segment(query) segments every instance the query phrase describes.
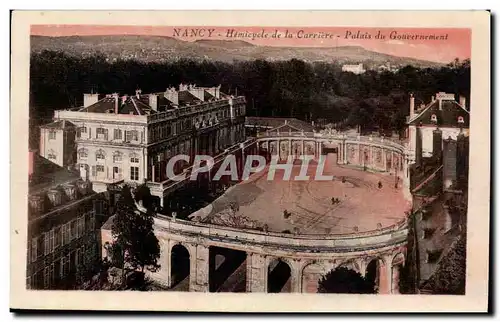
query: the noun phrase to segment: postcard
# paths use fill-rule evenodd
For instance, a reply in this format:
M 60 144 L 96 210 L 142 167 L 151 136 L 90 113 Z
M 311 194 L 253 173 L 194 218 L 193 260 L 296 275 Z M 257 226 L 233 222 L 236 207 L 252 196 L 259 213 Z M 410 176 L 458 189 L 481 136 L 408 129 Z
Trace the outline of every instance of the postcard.
M 490 151 L 490 13 L 485 11 L 379 11 L 375 12 L 199 11 L 183 12 L 113 11 L 14 11 L 12 16 L 11 85 L 11 309 L 260 312 L 484 312 L 488 311 Z

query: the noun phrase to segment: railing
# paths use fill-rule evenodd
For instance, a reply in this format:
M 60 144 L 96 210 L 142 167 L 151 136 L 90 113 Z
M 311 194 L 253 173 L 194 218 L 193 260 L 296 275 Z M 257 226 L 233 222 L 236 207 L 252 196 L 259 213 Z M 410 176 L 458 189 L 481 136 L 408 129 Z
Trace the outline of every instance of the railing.
M 223 239 L 230 242 L 262 244 L 287 245 L 293 247 L 301 247 L 306 248 L 310 247 L 315 249 L 324 248 L 369 248 L 375 246 L 395 244 L 406 240 L 407 228 L 407 217 L 396 224 L 382 229 L 348 234 L 310 235 L 306 234 L 300 235 L 270 232 L 264 232 L 255 230 L 243 229 L 207 224 L 176 219 L 161 215 L 157 215 L 155 219 L 155 226 L 173 233 L 177 233 L 217 240 Z
M 177 175 L 173 178 L 160 182 L 147 182 L 148 186 L 156 192 L 162 191 L 162 192 L 170 190 L 182 185 L 191 176 L 194 166 L 192 165 L 183 170 L 183 172 Z M 241 143 L 236 144 L 228 148 L 223 152 L 213 157 L 214 159 L 214 164 L 218 164 L 220 162 L 224 160 L 227 155 L 233 154 L 239 150 L 244 149 L 255 143 L 255 139 L 249 139 Z M 201 172 L 201 169 L 196 170 Z
M 315 139 L 340 140 L 345 141 L 349 143 L 356 143 L 365 142 L 371 144 L 375 144 L 393 147 L 398 149 L 402 151 L 402 152 L 406 150 L 403 141 L 396 140 L 389 138 L 381 138 L 362 136 L 357 136 L 357 137 L 341 134 L 331 133 L 333 134 L 314 132 L 277 132 L 269 133 L 265 132 L 263 133 L 258 133 L 256 137 L 259 139 L 266 139 L 288 137 L 310 138 Z
M 223 100 L 210 102 L 206 102 L 195 105 L 189 106 L 184 106 L 164 112 L 152 114 L 147 116 L 147 123 L 168 119 L 173 119 L 183 116 L 201 112 L 206 112 L 223 107 L 228 106 L 228 99 Z M 244 97 L 238 97 L 232 98 L 233 104 L 244 103 Z
M 135 123 L 139 123 L 143 124 L 147 122 L 147 116 L 143 115 L 116 114 L 114 113 L 98 113 L 74 111 L 64 110 L 55 110 L 54 113 L 54 119 L 79 120 L 91 122 L 94 121 L 126 122 Z

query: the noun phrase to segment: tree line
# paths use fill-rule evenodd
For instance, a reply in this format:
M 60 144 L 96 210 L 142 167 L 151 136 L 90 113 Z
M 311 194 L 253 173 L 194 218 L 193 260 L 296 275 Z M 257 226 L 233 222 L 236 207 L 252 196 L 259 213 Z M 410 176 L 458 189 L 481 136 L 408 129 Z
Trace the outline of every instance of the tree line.
M 83 94 L 91 92 L 133 94 L 139 87 L 144 93 L 164 91 L 167 87 L 176 86 L 180 83 L 192 83 L 202 86 L 215 86 L 221 84 L 224 94 L 243 95 L 247 98 L 247 116 L 295 117 L 307 121 L 321 120 L 350 127 L 357 126 L 367 130 L 378 129 L 398 131 L 404 129 L 405 117 L 408 113 L 408 93 L 413 92 L 417 98 L 428 102 L 431 96 L 440 91 L 464 95 L 469 99 L 470 91 L 470 60 L 455 61 L 441 68 L 418 68 L 407 66 L 395 72 L 381 72 L 371 71 L 358 75 L 341 71 L 341 66 L 337 63 L 315 62 L 311 63 L 295 59 L 287 61 L 269 61 L 263 60 L 226 62 L 183 60 L 157 63 L 122 60 L 110 62 L 101 54 L 83 58 L 70 56 L 62 52 L 45 51 L 31 54 L 30 75 L 30 104 L 31 128 L 52 118 L 53 110 L 83 105 Z

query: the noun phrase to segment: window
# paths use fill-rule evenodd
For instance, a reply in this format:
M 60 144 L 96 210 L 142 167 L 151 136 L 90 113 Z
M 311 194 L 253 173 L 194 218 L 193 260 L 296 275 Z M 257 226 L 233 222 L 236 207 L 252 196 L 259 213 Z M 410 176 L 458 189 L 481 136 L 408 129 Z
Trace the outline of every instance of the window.
M 105 154 L 103 150 L 98 150 L 96 153 L 96 161 L 103 160 L 105 160 Z
M 85 138 L 87 133 L 87 128 L 85 127 L 79 127 L 77 131 L 77 137 L 80 138 L 83 136 L 81 135 L 84 134 L 86 135 L 83 135 Z
M 80 237 L 84 235 L 85 227 L 85 218 L 86 217 L 82 216 L 77 219 L 77 237 Z
M 139 167 L 131 167 L 130 170 L 130 176 L 131 180 L 139 180 Z
M 55 152 L 51 150 L 50 152 L 49 150 L 48 156 L 47 156 L 49 160 L 56 160 L 57 158 L 57 156 Z
M 34 262 L 37 260 L 38 252 L 38 238 L 34 238 L 32 239 L 31 254 L 31 261 Z
M 93 230 L 95 226 L 95 217 L 94 215 L 90 215 L 89 220 L 89 230 Z
M 54 229 L 54 249 L 56 249 L 61 246 L 61 227 L 58 227 Z
M 68 226 L 67 224 L 63 224 L 62 227 L 62 245 L 69 243 L 69 237 Z
M 26 287 L 28 290 L 32 288 L 32 285 L 31 276 L 28 276 L 26 280 Z
M 461 116 L 459 116 L 458 119 L 458 123 L 464 123 L 464 118 Z
M 45 233 L 43 234 L 44 244 L 44 255 L 47 256 L 50 252 L 50 244 L 49 233 Z
M 81 149 L 78 151 L 79 157 L 79 158 L 84 159 L 86 159 L 88 156 L 88 150 L 86 149 Z
M 70 222 L 70 231 L 71 229 L 70 236 L 70 240 L 77 238 L 77 223 L 76 219 L 75 219 Z
M 102 172 L 103 174 L 104 170 L 104 166 L 102 165 L 96 165 L 96 171 L 98 172 Z
M 103 139 L 107 140 L 108 138 L 108 130 L 104 128 L 97 128 L 96 130 L 96 134 L 98 139 Z
M 49 140 L 55 140 L 56 138 L 56 131 L 52 130 L 50 130 L 49 133 Z
M 137 130 L 134 130 L 130 131 L 125 131 L 126 141 L 130 142 L 131 141 L 138 141 L 138 132 Z
M 114 163 L 121 162 L 122 160 L 122 154 L 118 152 L 116 152 L 113 156 L 113 161 Z
M 61 259 L 61 278 L 63 278 L 69 274 L 70 266 L 69 260 L 69 256 L 63 256 Z
M 122 140 L 122 133 L 121 129 L 114 129 L 114 134 L 113 136 L 114 140 Z
M 132 155 L 130 159 L 130 162 L 133 163 L 139 163 L 139 159 L 138 156 L 134 155 Z
M 44 289 L 48 289 L 50 286 L 50 267 L 48 266 L 47 265 L 44 269 Z
M 121 179 L 122 177 L 122 169 L 119 167 L 113 167 L 113 179 Z

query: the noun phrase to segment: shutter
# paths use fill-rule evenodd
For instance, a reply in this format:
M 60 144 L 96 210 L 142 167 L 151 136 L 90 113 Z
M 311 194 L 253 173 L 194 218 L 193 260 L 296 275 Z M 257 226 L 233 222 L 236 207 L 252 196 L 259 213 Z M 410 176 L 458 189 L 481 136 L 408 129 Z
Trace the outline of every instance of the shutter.
M 92 176 L 95 177 L 96 175 L 96 166 L 92 166 Z
M 88 138 L 91 139 L 92 137 L 91 132 L 92 134 L 91 129 L 93 128 L 89 127 L 88 130 Z
M 105 129 L 104 132 L 104 136 L 105 140 L 108 140 L 108 129 Z

